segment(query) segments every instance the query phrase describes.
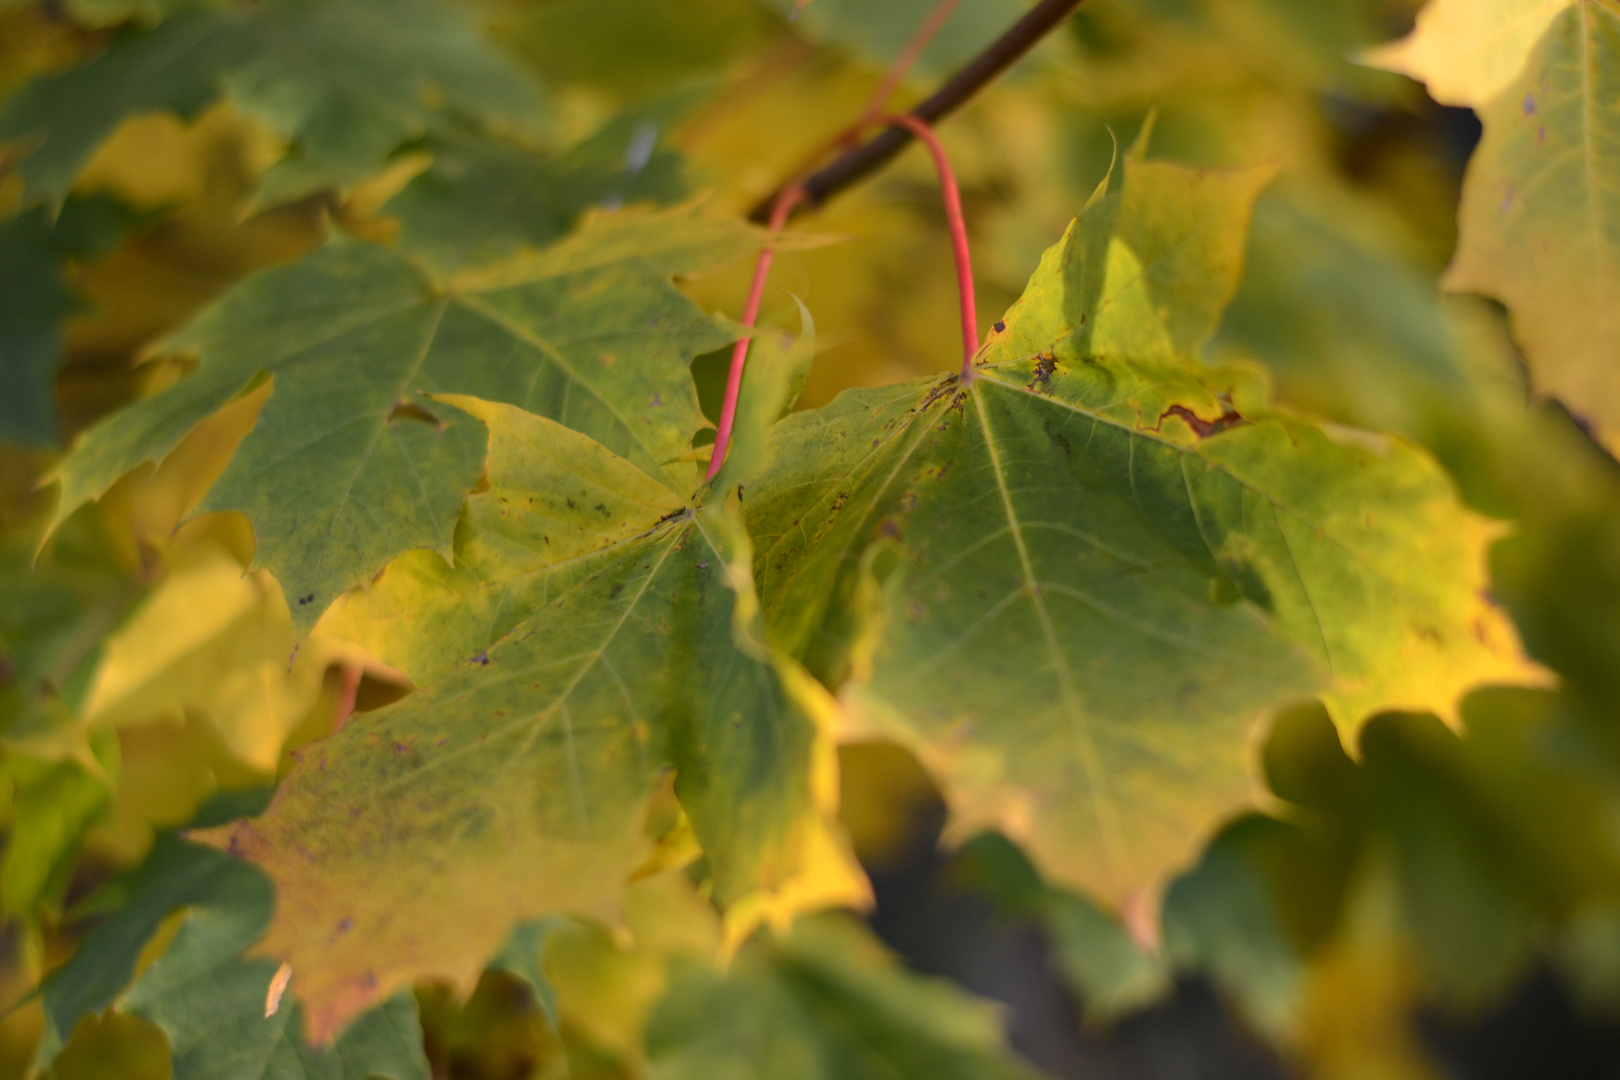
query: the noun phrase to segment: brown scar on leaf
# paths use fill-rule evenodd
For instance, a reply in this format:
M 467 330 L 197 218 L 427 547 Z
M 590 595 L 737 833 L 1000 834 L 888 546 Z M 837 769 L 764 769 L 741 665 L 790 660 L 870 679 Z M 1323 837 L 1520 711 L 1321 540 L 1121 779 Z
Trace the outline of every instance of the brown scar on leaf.
M 392 423 L 397 420 L 413 420 L 426 423 L 431 426 L 442 430 L 444 426 L 436 415 L 420 405 L 403 400 L 396 400 L 388 418 L 388 422 Z
M 1037 355 L 1035 375 L 1025 388 L 1031 391 L 1050 393 L 1050 380 L 1057 367 L 1057 361 L 1052 354 L 1043 352 Z
M 958 376 L 954 374 L 947 377 L 930 389 L 929 393 L 916 407 L 917 411 L 921 411 L 927 408 L 940 398 L 954 389 L 958 380 Z
M 1161 413 L 1156 424 L 1150 430 L 1157 432 L 1161 430 L 1165 420 L 1173 415 L 1183 420 L 1199 438 L 1205 438 L 1247 423 L 1246 418 L 1229 408 L 1216 420 L 1206 420 L 1196 415 L 1191 409 L 1178 403 L 1169 407 Z

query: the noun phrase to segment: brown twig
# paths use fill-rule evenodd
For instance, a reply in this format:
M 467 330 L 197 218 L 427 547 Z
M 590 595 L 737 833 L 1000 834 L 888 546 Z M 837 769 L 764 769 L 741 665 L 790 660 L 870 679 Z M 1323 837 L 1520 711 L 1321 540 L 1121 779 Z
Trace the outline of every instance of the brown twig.
M 1085 0 L 1043 0 L 914 110 L 910 114 L 930 127 L 949 115 L 1024 56 L 1031 49 L 1078 8 Z M 834 195 L 882 167 L 904 149 L 915 136 L 905 127 L 892 127 L 865 143 L 849 150 L 827 166 L 796 185 L 805 193 L 800 206 L 820 206 Z M 755 206 L 749 217 L 758 223 L 766 222 L 781 193 L 781 187 Z

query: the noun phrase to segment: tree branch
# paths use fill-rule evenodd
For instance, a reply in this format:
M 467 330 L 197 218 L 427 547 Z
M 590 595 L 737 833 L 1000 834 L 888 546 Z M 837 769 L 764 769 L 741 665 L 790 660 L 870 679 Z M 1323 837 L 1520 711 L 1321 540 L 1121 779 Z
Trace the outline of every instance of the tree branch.
M 1015 63 L 1078 8 L 1085 0 L 1043 0 L 914 110 L 910 114 L 929 126 L 948 116 Z M 837 193 L 873 173 L 899 154 L 916 136 L 904 127 L 891 127 L 864 144 L 847 151 L 829 165 L 798 184 L 804 197 L 799 206 L 820 206 Z M 761 224 L 767 221 L 783 189 L 793 184 L 791 179 L 754 207 L 749 218 Z

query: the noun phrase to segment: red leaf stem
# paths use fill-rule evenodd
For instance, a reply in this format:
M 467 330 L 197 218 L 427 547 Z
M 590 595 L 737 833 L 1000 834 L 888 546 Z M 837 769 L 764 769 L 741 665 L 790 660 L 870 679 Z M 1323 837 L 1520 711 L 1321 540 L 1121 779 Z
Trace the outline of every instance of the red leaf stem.
M 884 118 L 886 124 L 905 128 L 926 145 L 933 159 L 940 180 L 944 208 L 950 233 L 958 282 L 963 347 L 962 376 L 964 381 L 971 379 L 971 361 L 978 348 L 979 337 L 976 320 L 975 294 L 969 245 L 958 185 L 946 153 L 936 134 L 928 124 L 911 114 L 900 114 Z M 795 188 L 801 199 L 803 194 L 801 189 Z
M 941 179 L 947 218 L 950 225 L 962 307 L 964 349 L 963 374 L 968 377 L 970 360 L 977 347 L 977 332 L 970 258 L 958 187 L 942 147 L 927 124 L 911 116 L 881 117 L 887 102 L 961 1 L 939 0 L 882 78 L 858 120 L 821 149 L 804 168 L 803 173 L 832 150 L 850 147 L 866 128 L 881 123 L 906 127 L 929 146 Z M 723 466 L 729 447 L 744 369 L 751 343 L 751 335 L 741 338 L 734 346 L 719 423 L 706 476 L 711 481 Z M 768 243 L 760 252 L 740 322 L 749 329 L 755 325 L 775 251 Z M 773 202 L 767 227 L 774 236 L 784 228 L 792 211 L 805 197 L 805 192 L 794 182 L 783 187 Z
M 718 428 L 706 479 L 713 479 L 723 465 L 731 437 L 742 379 L 752 335 L 741 338 L 734 346 Z M 752 329 L 757 318 L 766 282 L 774 257 L 774 248 L 768 242 L 758 256 L 750 288 L 741 317 L 744 326 Z M 780 232 L 793 208 L 803 197 L 802 191 L 794 185 L 782 190 L 773 207 L 768 227 L 773 235 Z

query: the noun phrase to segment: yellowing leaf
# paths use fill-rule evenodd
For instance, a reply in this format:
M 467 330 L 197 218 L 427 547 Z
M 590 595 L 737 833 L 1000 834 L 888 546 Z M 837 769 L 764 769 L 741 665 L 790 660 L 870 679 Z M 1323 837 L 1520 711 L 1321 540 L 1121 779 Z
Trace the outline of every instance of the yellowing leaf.
M 1620 183 L 1620 24 L 1620 9 L 1599 0 L 1580 0 L 1558 14 L 1538 41 L 1524 69 L 1492 99 L 1475 102 L 1486 129 L 1468 170 L 1459 217 L 1459 248 L 1444 283 L 1449 289 L 1484 293 L 1499 299 L 1509 307 L 1514 333 L 1526 355 L 1535 389 L 1559 397 L 1577 414 L 1591 419 L 1611 442 L 1620 430 Z
M 230 751 L 247 766 L 267 776 L 274 772 L 285 738 L 302 719 L 319 692 L 323 664 L 308 655 L 295 655 L 291 620 L 279 590 L 263 571 L 249 574 L 230 553 L 210 544 L 200 545 L 105 643 L 101 664 L 84 706 L 89 722 L 117 726 L 179 716 L 197 709 L 213 720 Z
M 361 1008 L 424 975 L 444 975 L 468 984 L 518 922 L 557 911 L 611 915 L 628 878 L 648 856 L 643 824 L 662 777 L 673 769 L 677 796 L 705 853 L 717 900 L 781 918 L 776 893 L 814 902 L 860 900 L 865 882 L 827 832 L 836 786 L 830 750 L 805 679 L 758 641 L 748 543 L 733 509 L 687 502 L 581 434 L 513 407 L 453 396 L 444 400 L 482 419 L 490 430 L 489 489 L 472 497 L 458 531 L 456 570 L 423 575 L 421 556 L 404 559 L 405 576 L 386 570 L 366 600 L 354 599 L 323 628 L 365 626 L 365 608 L 375 602 L 385 623 L 362 642 L 427 685 L 388 710 L 354 719 L 329 740 L 306 747 L 266 815 L 214 835 L 217 842 L 261 864 L 277 880 L 279 907 L 262 949 L 289 962 L 317 1038 L 327 1039 Z
M 244 959 L 242 952 L 262 933 L 274 903 L 274 889 L 260 872 L 220 853 L 164 835 L 144 864 L 122 882 L 126 900 L 87 935 L 77 954 L 52 973 L 41 988 L 47 1024 L 36 1062 L 42 1067 L 89 1056 L 84 1018 L 108 1007 L 155 1024 L 165 1037 L 174 1080 L 209 1080 L 246 1074 L 271 1080 L 363 1080 L 374 1076 L 402 1080 L 425 1080 L 427 1073 L 416 1003 L 407 993 L 364 1016 L 334 1048 L 314 1048 L 304 1039 L 302 1011 L 292 1000 L 267 1009 L 267 992 L 277 974 L 272 961 Z
M 1051 881 L 1085 888 L 1114 902 L 1156 885 L 1202 832 L 1248 799 L 1250 735 L 1268 708 L 1318 692 L 1348 735 L 1372 709 L 1401 705 L 1453 714 L 1456 695 L 1479 681 L 1533 678 L 1508 621 L 1482 597 L 1488 526 L 1458 504 L 1443 473 L 1421 452 L 1399 441 L 1336 438 L 1317 426 L 1269 410 L 1253 372 L 1199 369 L 1172 349 L 1169 329 L 1195 312 L 1145 302 L 1143 287 L 1178 247 L 1145 258 L 1131 248 L 1130 196 L 1100 196 L 1052 250 L 963 383 L 953 376 L 846 394 L 826 409 L 793 415 L 776 428 L 775 464 L 749 487 L 747 507 L 771 638 L 830 681 L 854 673 L 843 696 L 865 729 L 908 745 L 942 780 L 958 837 L 991 825 L 1022 841 Z M 1183 245 L 1216 249 L 1198 230 L 1234 227 L 1207 217 L 1183 233 Z
M 1480 107 L 1506 89 L 1523 69 L 1528 57 L 1548 25 L 1573 3 L 1579 6 L 1587 0 L 1433 0 L 1418 14 L 1415 29 L 1404 39 L 1365 52 L 1360 59 L 1371 65 L 1410 76 L 1424 83 L 1433 99 L 1449 105 Z

